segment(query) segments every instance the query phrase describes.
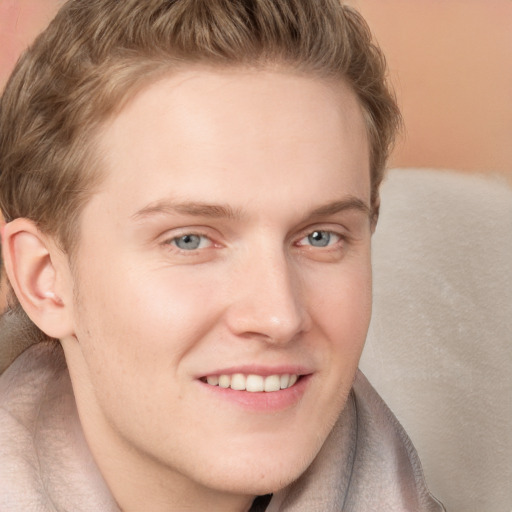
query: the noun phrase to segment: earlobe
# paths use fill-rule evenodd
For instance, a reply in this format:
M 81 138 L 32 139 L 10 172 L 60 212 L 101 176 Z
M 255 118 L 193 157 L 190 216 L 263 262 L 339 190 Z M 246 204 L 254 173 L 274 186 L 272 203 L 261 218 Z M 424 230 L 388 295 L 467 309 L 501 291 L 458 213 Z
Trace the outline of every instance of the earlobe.
M 19 217 L 4 227 L 2 241 L 5 266 L 9 280 L 20 303 L 27 314 L 38 327 L 49 336 L 60 339 L 72 333 L 71 311 L 72 303 L 65 298 L 72 296 L 66 285 L 69 281 L 64 274 L 68 274 L 67 259 L 65 255 L 56 245 L 51 238 L 43 234 L 32 221 Z

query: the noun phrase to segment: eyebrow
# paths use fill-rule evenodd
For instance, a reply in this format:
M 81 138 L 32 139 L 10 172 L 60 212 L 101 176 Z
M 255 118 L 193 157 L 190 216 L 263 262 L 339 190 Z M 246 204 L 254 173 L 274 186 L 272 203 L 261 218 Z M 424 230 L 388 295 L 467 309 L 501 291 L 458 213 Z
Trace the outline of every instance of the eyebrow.
M 162 200 L 150 204 L 139 210 L 131 216 L 135 220 L 139 220 L 156 215 L 172 215 L 178 214 L 199 217 L 222 218 L 233 220 L 239 220 L 243 217 L 243 213 L 241 209 L 235 209 L 228 205 L 216 204 L 212 204 L 188 201 L 184 202 L 175 202 L 168 200 Z M 371 209 L 364 201 L 354 196 L 348 196 L 348 197 L 325 204 L 309 212 L 304 216 L 304 220 L 312 218 L 330 216 L 348 210 L 354 210 L 359 211 L 370 217 L 371 215 Z
M 354 196 L 349 196 L 341 200 L 331 202 L 315 209 L 305 217 L 308 218 L 321 217 L 333 215 L 348 210 L 354 210 L 359 211 L 370 217 L 372 213 L 371 208 L 362 200 Z
M 152 203 L 144 207 L 131 216 L 135 220 L 141 219 L 155 215 L 168 215 L 177 214 L 201 217 L 224 218 L 234 220 L 241 219 L 242 215 L 241 210 L 235 209 L 228 205 L 209 204 L 200 202 L 175 202 L 167 200 Z

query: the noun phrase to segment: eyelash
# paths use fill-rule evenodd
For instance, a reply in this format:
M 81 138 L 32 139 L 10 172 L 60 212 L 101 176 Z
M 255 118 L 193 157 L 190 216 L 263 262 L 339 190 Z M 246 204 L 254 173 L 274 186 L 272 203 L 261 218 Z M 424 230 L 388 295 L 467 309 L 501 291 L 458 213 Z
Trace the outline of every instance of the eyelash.
M 311 229 L 301 236 L 293 245 L 297 247 L 304 247 L 310 250 L 320 249 L 326 251 L 333 250 L 346 241 L 347 236 L 331 229 Z M 195 254 L 199 251 L 212 248 L 216 245 L 210 236 L 203 232 L 190 230 L 192 231 L 185 231 L 164 241 L 162 245 L 171 246 L 177 251 L 182 254 Z M 199 237 L 198 247 L 193 247 L 189 249 L 183 248 L 178 245 L 179 241 L 189 237 Z M 317 234 L 328 235 L 326 245 L 315 245 L 311 238 Z M 205 247 L 204 244 L 205 240 L 209 241 Z M 303 243 L 306 239 L 309 243 Z
M 342 235 L 332 230 L 322 229 L 315 229 L 304 236 L 295 244 L 301 246 L 304 244 L 300 243 L 304 240 L 308 240 L 310 243 L 305 245 L 313 248 L 326 249 L 331 248 L 336 245 L 343 241 L 346 238 Z M 314 242 L 312 240 L 313 237 L 319 234 L 326 234 L 328 237 L 326 245 L 314 245 Z M 331 241 L 334 237 L 334 242 Z
M 175 247 L 179 251 L 182 253 L 193 253 L 200 250 L 209 248 L 215 245 L 210 236 L 203 233 L 191 231 L 190 232 L 186 232 L 165 240 L 163 245 L 171 245 Z M 199 242 L 200 246 L 189 249 L 185 249 L 178 246 L 177 242 L 188 237 L 196 237 L 200 239 Z M 202 247 L 204 240 L 208 240 L 209 242 L 208 247 Z

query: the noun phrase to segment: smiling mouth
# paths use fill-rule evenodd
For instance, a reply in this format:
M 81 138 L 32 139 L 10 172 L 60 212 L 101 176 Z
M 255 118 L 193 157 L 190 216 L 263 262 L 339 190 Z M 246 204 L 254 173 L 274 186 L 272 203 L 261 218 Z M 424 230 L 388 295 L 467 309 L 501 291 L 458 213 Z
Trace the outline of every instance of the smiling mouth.
M 295 385 L 300 378 L 298 374 L 287 374 L 264 376 L 252 374 L 245 375 L 240 373 L 230 375 L 225 374 L 209 376 L 201 379 L 201 381 L 213 386 L 240 391 L 255 392 L 274 392 L 290 388 Z

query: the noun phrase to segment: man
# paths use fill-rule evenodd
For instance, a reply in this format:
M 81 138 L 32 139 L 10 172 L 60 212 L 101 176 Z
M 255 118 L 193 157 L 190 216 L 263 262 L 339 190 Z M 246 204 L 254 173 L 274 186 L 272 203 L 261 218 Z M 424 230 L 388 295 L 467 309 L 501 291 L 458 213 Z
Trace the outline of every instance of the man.
M 5 265 L 18 302 L 11 315 L 26 316 L 49 338 L 23 353 L 2 375 L 0 509 L 163 511 L 443 510 L 426 489 L 417 457 L 406 435 L 357 369 L 370 317 L 371 301 L 370 241 L 378 216 L 378 187 L 398 119 L 397 107 L 385 86 L 383 61 L 359 15 L 334 1 L 126 0 L 70 1 L 24 57 L 7 86 L 1 107 L 1 206 L 7 222 L 3 235 Z

